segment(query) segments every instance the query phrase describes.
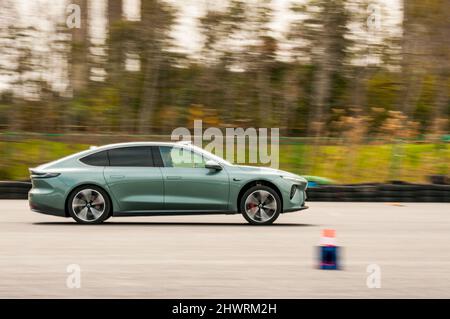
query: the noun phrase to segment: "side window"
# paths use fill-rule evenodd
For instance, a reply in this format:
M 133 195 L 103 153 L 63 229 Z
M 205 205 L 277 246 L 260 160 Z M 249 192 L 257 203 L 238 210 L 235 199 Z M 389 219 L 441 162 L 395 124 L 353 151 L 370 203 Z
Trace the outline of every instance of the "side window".
M 175 147 L 161 146 L 160 149 L 161 156 L 165 167 L 188 168 L 205 168 L 205 160 L 202 155 L 180 147 Z
M 95 166 L 109 166 L 109 162 L 108 158 L 107 151 L 102 151 L 92 154 L 80 159 L 80 161 L 88 165 Z
M 194 167 L 199 168 L 205 168 L 206 161 L 204 157 L 202 155 L 191 151 L 191 159 L 192 157 Z
M 143 146 L 141 147 L 138 146 L 134 147 L 127 147 L 119 148 L 108 150 L 108 154 L 110 163 L 110 166 L 129 167 L 153 167 L 153 160 L 151 152 L 151 148 Z
M 164 167 L 164 164 L 161 155 L 160 150 L 158 146 L 151 146 L 152 157 L 154 166 L 157 167 Z

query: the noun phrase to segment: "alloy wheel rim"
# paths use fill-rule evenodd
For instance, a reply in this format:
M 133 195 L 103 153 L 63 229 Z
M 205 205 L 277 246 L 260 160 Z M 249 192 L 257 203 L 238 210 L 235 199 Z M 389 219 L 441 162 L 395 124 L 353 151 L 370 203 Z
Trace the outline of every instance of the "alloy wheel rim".
M 274 196 L 270 192 L 263 190 L 258 190 L 251 193 L 247 198 L 245 202 L 245 209 L 247 216 L 256 222 L 265 222 L 271 219 L 275 214 L 277 210 L 277 204 Z
M 91 189 L 83 189 L 76 194 L 73 199 L 72 204 L 72 209 L 74 213 L 80 220 L 88 222 L 92 222 L 98 220 L 104 212 L 106 207 L 104 198 L 102 194 L 95 190 Z

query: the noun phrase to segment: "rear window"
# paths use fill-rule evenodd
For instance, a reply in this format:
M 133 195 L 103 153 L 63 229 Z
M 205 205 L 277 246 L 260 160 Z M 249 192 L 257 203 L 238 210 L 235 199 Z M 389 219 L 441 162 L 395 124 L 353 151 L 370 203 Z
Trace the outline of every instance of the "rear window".
M 124 148 L 118 148 L 109 150 L 108 153 L 110 164 L 110 166 L 117 166 L 140 167 L 153 167 L 153 161 L 150 147 L 126 147 Z
M 107 151 L 102 151 L 87 156 L 79 160 L 82 162 L 88 165 L 95 166 L 109 166 L 109 162 L 108 158 Z

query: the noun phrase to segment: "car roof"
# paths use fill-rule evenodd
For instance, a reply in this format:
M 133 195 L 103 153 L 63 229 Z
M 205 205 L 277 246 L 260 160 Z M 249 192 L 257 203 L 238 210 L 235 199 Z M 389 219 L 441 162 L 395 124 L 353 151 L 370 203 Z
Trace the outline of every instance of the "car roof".
M 128 142 L 109 144 L 96 147 L 97 146 L 91 147 L 91 151 L 96 151 L 115 148 L 122 147 L 146 146 L 192 146 L 193 148 L 193 144 L 188 141 L 183 141 L 179 142 Z

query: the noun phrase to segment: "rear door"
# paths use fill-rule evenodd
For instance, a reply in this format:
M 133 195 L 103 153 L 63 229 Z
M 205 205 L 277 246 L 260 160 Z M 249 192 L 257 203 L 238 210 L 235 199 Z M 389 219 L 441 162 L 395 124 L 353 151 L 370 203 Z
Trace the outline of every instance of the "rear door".
M 109 166 L 105 168 L 104 173 L 105 179 L 114 197 L 119 204 L 121 212 L 132 212 L 158 210 L 163 210 L 163 195 L 164 190 L 162 173 L 160 168 L 154 165 L 151 146 L 135 146 L 133 147 L 123 147 L 108 150 Z
M 191 150 L 176 146 L 160 146 L 159 149 L 163 167 L 161 168 L 164 180 L 164 209 L 176 211 L 178 210 L 189 211 L 226 211 L 228 208 L 229 192 L 229 176 L 225 169 L 219 170 L 213 170 L 205 168 L 206 159 L 202 155 Z

